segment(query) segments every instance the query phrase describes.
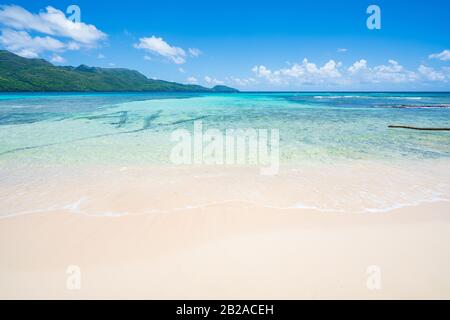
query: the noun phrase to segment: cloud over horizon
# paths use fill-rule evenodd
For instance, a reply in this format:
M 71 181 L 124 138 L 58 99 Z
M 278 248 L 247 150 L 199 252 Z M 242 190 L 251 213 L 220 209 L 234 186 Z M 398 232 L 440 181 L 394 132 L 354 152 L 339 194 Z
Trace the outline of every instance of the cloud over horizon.
M 395 60 L 391 59 L 385 64 L 370 66 L 365 59 L 361 59 L 352 63 L 349 67 L 345 68 L 341 62 L 330 60 L 320 67 L 306 58 L 300 63 L 294 63 L 288 68 L 283 68 L 276 70 L 272 70 L 263 65 L 256 65 L 251 69 L 256 78 L 275 86 L 315 85 L 340 85 L 365 84 L 376 84 L 387 83 L 396 84 L 421 82 L 442 82 L 447 83 L 450 79 L 450 73 L 447 68 L 436 69 L 422 64 L 415 70 L 408 70 Z

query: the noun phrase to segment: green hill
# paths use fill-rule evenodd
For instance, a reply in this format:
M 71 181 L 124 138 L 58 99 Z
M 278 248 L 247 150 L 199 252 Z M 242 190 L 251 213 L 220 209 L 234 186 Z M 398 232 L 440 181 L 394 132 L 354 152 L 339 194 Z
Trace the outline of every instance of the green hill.
M 0 92 L 103 92 L 120 91 L 143 92 L 157 91 L 162 92 L 238 92 L 238 90 L 224 86 L 216 86 L 210 89 L 197 85 L 187 85 L 159 80 L 149 79 L 138 71 L 120 68 L 108 68 L 90 67 L 83 65 L 77 67 L 65 66 L 55 66 L 43 59 L 29 59 L 21 57 L 5 50 L 0 50 Z

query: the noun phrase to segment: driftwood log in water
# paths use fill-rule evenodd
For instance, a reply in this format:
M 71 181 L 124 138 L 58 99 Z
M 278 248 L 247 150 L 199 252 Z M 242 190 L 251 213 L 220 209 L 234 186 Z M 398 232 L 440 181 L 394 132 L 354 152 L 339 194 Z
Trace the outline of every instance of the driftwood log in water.
M 450 131 L 450 128 L 432 128 L 416 127 L 412 126 L 394 125 L 390 125 L 387 127 L 391 128 L 395 128 L 410 129 L 414 130 L 431 131 Z

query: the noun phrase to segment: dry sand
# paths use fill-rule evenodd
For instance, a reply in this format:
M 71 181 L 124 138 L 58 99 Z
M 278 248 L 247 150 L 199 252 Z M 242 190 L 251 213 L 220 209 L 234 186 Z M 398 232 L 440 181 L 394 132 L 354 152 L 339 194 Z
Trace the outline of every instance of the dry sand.
M 215 299 L 251 299 L 356 298 L 360 299 L 397 298 L 450 299 L 450 202 L 440 201 L 419 204 L 377 213 L 348 213 L 261 205 L 251 202 L 218 202 L 203 206 L 178 208 L 183 203 L 188 187 L 196 189 L 196 184 L 185 185 L 184 189 L 174 181 L 171 186 L 146 179 L 139 173 L 145 183 L 137 184 L 134 176 L 132 180 L 136 190 L 127 198 L 114 198 L 114 192 L 101 199 L 99 185 L 94 188 L 100 194 L 97 203 L 76 203 L 66 208 L 8 217 L 0 219 L 0 299 L 29 298 L 35 299 L 60 298 Z M 81 273 L 81 290 L 68 290 L 66 269 L 72 265 L 79 266 Z M 370 266 L 379 266 L 381 285 L 380 290 L 371 290 L 366 286 L 370 275 L 366 272 Z M 134 211 L 122 216 L 94 216 L 84 213 L 96 209 L 111 210 L 105 204 L 112 204 L 117 213 L 126 208 Z M 109 190 L 129 190 L 132 186 L 117 177 L 109 182 Z M 160 199 L 154 206 L 145 203 L 145 195 L 140 191 L 146 183 L 149 190 L 148 200 Z M 47 189 L 52 185 L 63 194 L 75 186 L 49 183 Z M 142 207 L 164 209 L 171 204 L 176 209 L 142 213 Z M 106 187 L 107 183 L 99 178 L 91 180 Z M 213 187 L 200 181 L 197 189 Z M 79 184 L 79 196 L 88 190 Z M 245 178 L 241 178 L 243 187 L 249 188 Z M 42 195 L 41 190 L 27 190 Z

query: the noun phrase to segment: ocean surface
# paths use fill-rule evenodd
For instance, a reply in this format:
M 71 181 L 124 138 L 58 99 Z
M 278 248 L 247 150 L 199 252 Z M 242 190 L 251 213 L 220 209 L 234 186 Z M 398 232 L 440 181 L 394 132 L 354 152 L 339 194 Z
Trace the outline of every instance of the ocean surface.
M 204 129 L 215 128 L 222 130 L 235 128 L 278 129 L 280 133 L 280 154 L 282 163 L 324 162 L 372 159 L 383 161 L 434 159 L 450 159 L 450 132 L 440 131 L 418 131 L 387 128 L 391 124 L 424 127 L 450 127 L 450 93 L 270 93 L 200 94 L 154 93 L 148 94 L 4 94 L 0 95 L 0 163 L 27 164 L 50 163 L 67 164 L 82 163 L 105 164 L 168 164 L 172 145 L 170 135 L 175 129 L 184 128 L 192 131 L 194 120 L 202 121 Z
M 383 212 L 400 207 L 435 201 L 450 201 L 450 131 L 422 131 L 388 128 L 389 124 L 422 127 L 450 127 L 450 93 L 273 93 L 195 94 L 173 93 L 37 94 L 0 94 L 0 217 L 55 210 L 67 210 L 77 213 L 116 215 L 132 213 L 161 212 L 201 207 L 216 203 L 238 202 L 272 208 L 295 209 L 312 208 L 324 211 L 361 212 Z M 175 129 L 185 129 L 192 133 L 195 121 L 201 121 L 204 129 L 218 129 L 223 132 L 228 129 L 278 129 L 281 168 L 278 177 L 266 178 L 245 171 L 240 174 L 221 166 L 219 171 L 186 170 L 178 172 L 155 169 L 174 167 L 170 155 L 175 143 L 170 138 Z M 179 200 L 162 201 L 172 194 Z

